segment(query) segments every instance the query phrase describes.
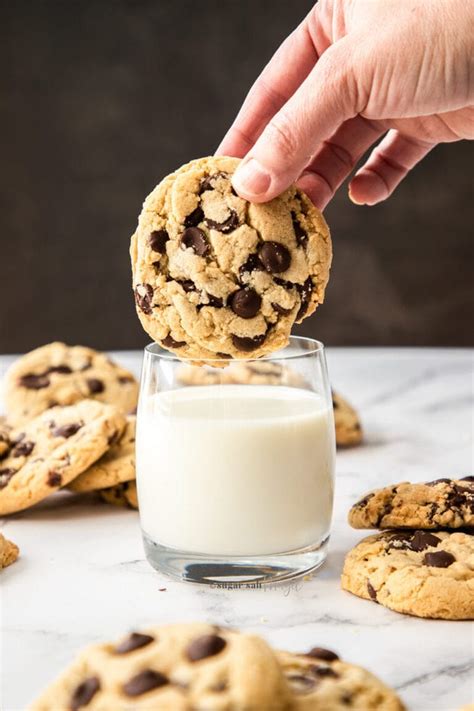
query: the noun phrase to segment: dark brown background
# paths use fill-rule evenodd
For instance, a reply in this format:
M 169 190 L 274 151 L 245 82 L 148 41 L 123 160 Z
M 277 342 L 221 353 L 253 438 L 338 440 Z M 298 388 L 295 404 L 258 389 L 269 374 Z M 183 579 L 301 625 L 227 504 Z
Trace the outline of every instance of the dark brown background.
M 0 134 L 2 138 L 0 192 L 0 353 L 24 350 L 56 338 L 103 348 L 141 347 L 147 340 L 136 319 L 131 297 L 128 244 L 142 200 L 161 177 L 191 158 L 212 153 L 233 117 L 253 79 L 281 41 L 312 5 L 303 0 L 1 0 L 0 47 Z M 473 160 L 472 144 L 463 143 L 438 147 L 402 185 L 390 201 L 372 209 L 352 206 L 343 188 L 326 212 L 333 234 L 335 258 L 326 304 L 301 329 L 331 344 L 472 345 L 472 186 L 469 173 Z

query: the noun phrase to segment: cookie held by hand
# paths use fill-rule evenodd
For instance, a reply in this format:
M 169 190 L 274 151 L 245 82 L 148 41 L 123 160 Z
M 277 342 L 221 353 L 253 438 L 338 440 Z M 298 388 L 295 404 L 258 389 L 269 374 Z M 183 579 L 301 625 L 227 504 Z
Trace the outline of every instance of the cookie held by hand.
M 238 159 L 218 156 L 194 160 L 163 180 L 146 199 L 131 245 L 133 284 L 138 316 L 144 328 L 153 339 L 180 357 L 200 360 L 260 357 L 287 345 L 292 325 L 312 313 L 323 300 L 331 261 L 331 244 L 328 228 L 320 212 L 300 190 L 293 186 L 267 204 L 252 204 L 241 198 L 232 190 L 231 177 L 239 163 Z

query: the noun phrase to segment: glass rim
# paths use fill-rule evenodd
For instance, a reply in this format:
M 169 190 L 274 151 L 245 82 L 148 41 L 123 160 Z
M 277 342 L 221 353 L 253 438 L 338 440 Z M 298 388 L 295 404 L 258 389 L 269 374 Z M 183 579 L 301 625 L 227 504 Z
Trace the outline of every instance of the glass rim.
M 165 349 L 156 342 L 152 342 L 147 344 L 144 349 L 145 354 L 157 359 L 173 362 L 195 364 L 197 363 L 208 364 L 218 363 L 223 366 L 224 363 L 261 362 L 289 360 L 319 355 L 325 351 L 325 346 L 321 341 L 309 337 L 301 336 L 290 336 L 288 344 L 282 349 L 258 358 L 247 357 L 247 358 L 217 358 L 180 357 Z M 310 347 L 297 353 L 287 354 L 284 353 L 290 346 L 301 344 L 305 344 Z

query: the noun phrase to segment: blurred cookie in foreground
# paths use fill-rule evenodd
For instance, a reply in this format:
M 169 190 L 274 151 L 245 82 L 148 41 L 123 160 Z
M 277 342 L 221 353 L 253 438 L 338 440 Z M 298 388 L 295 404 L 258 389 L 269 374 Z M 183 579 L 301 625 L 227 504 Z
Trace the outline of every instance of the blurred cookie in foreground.
M 84 400 L 67 407 L 55 407 L 47 410 L 21 428 L 11 431 L 11 447 L 0 463 L 0 515 L 9 514 L 30 507 L 65 485 L 85 470 L 108 449 L 113 438 L 119 436 L 125 426 L 125 417 L 113 406 L 90 400 Z
M 48 408 L 58 405 L 70 405 L 84 399 L 91 399 L 114 405 L 125 412 L 130 412 L 136 407 L 138 395 L 138 384 L 132 373 L 113 362 L 107 355 L 83 346 L 69 346 L 60 342 L 54 342 L 38 348 L 17 359 L 5 374 L 5 403 L 9 421 L 16 426 L 36 416 Z
M 289 709 L 296 711 L 346 711 L 350 708 L 354 711 L 401 711 L 405 708 L 396 693 L 372 674 L 361 667 L 341 661 L 336 653 L 326 649 L 315 648 L 306 654 L 297 654 L 285 652 L 278 653 L 278 659 L 292 694 Z
M 357 412 L 348 401 L 343 398 L 339 393 L 333 390 L 332 394 L 335 424 L 336 434 L 336 443 L 339 448 L 352 447 L 361 444 L 363 437 L 363 432 L 361 423 Z
M 84 492 L 93 491 L 114 486 L 117 484 L 135 479 L 135 431 L 136 419 L 135 415 L 128 415 L 124 431 L 117 436 L 117 441 L 113 443 L 105 454 L 90 467 L 71 482 L 67 487 L 71 490 L 77 492 Z
M 367 494 L 350 509 L 349 516 L 349 524 L 355 528 L 420 528 L 425 529 L 474 527 L 474 476 L 468 476 L 463 478 L 445 478 L 423 483 L 412 483 L 406 482 L 381 488 Z
M 10 565 L 16 561 L 19 555 L 19 549 L 17 545 L 7 539 L 0 533 L 0 569 L 5 568 Z
M 349 552 L 345 560 L 342 576 L 342 588 L 356 595 L 381 604 L 397 612 L 421 617 L 454 620 L 474 619 L 474 536 L 463 532 L 431 531 L 422 530 L 410 531 L 390 530 L 365 538 Z
M 138 509 L 138 502 L 136 481 L 130 481 L 121 483 L 109 488 L 103 489 L 99 491 L 101 497 L 106 503 Z
M 285 682 L 275 655 L 268 645 L 259 637 L 205 623 L 189 623 L 150 628 L 132 632 L 116 642 L 94 645 L 84 650 L 77 659 L 30 707 L 30 711 L 66 711 L 84 709 L 101 709 L 105 711 L 128 711 L 142 709 L 157 711 L 189 711 L 201 709 L 219 711 L 286 711 L 288 707 Z

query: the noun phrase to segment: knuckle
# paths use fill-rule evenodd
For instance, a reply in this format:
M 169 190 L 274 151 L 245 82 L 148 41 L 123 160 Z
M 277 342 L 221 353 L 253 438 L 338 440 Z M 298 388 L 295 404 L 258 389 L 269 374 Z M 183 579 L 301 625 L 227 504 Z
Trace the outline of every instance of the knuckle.
M 298 143 L 296 131 L 294 126 L 284 114 L 280 112 L 279 116 L 272 119 L 266 128 L 266 137 L 269 142 L 271 152 L 278 154 L 279 159 L 291 159 L 297 153 Z

